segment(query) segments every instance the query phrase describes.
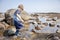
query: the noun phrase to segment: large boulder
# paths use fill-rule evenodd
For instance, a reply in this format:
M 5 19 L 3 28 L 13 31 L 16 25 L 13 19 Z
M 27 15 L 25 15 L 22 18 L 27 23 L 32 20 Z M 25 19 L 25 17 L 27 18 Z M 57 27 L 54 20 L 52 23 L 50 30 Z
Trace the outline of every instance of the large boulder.
M 21 14 L 20 14 L 23 20 L 28 20 L 32 18 L 26 11 L 22 11 Z
M 4 31 L 3 35 L 6 36 L 14 36 L 16 31 L 16 28 L 13 26 L 8 26 L 6 30 Z
M 5 14 L 5 20 L 9 25 L 13 25 L 13 17 L 15 10 L 16 9 L 10 9 L 6 11 Z

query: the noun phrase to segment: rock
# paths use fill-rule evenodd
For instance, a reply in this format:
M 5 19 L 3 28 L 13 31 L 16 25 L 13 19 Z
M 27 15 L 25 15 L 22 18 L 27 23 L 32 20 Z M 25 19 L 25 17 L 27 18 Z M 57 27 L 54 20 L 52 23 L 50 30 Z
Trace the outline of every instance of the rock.
M 58 28 L 60 28 L 60 25 L 57 25 Z
M 5 25 L 0 22 L 0 31 L 5 29 Z
M 39 26 L 35 27 L 35 30 L 42 30 L 38 27 Z
M 15 26 L 10 26 L 6 29 L 10 31 L 7 33 L 11 34 L 16 32 L 16 30 Z
M 33 28 L 32 31 L 34 33 L 36 33 Z
M 41 22 L 37 22 L 39 26 L 40 24 L 41 26 Z
M 5 17 L 6 23 L 8 23 L 10 25 L 14 25 L 13 21 L 13 17 L 15 10 L 16 9 L 10 9 L 5 12 Z
M 26 11 L 22 11 L 20 15 L 21 16 L 23 20 L 28 20 L 32 18 Z
M 58 29 L 57 28 L 56 33 L 60 33 L 60 29 Z
M 60 39 L 57 35 L 51 34 L 47 36 L 47 40 L 60 40 Z
M 57 22 L 57 27 L 60 28 L 60 19 L 57 19 L 56 24 Z
M 56 21 L 57 19 L 57 17 L 52 18 L 53 21 Z
M 5 29 L 7 29 L 9 25 L 7 23 L 3 22 L 0 22 L 4 25 Z
M 24 29 L 27 30 L 28 30 L 29 26 L 30 25 L 28 21 L 25 21 L 24 24 Z
M 51 19 L 54 21 L 56 21 L 56 19 Z
M 5 29 L 5 25 L 4 24 L 0 22 L 0 37 L 3 36 L 3 33 Z
M 8 26 L 8 27 L 4 32 L 4 36 L 11 36 L 15 35 L 16 29 L 14 26 Z
M 45 28 L 46 26 L 42 24 L 37 26 L 41 29 L 39 30 L 41 30 Z
M 49 23 L 50 28 L 51 27 L 54 27 L 55 25 L 51 23 Z
M 53 27 L 57 24 L 53 21 L 49 23 L 50 28 L 51 27 Z
M 47 23 L 41 23 L 46 26 L 49 24 Z
M 52 19 L 53 18 L 50 18 L 46 19 L 46 21 L 51 21 Z

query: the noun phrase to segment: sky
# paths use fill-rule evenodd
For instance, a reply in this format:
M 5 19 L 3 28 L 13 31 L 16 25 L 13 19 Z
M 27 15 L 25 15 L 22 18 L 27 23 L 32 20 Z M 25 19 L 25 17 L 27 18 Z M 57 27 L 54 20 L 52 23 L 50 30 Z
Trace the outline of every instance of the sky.
M 23 4 L 24 5 L 24 9 L 28 12 L 32 13 L 33 12 L 59 12 L 60 14 L 60 0 L 0 0 L 0 12 L 4 12 L 9 9 L 13 9 L 11 8 L 16 9 L 17 9 L 17 8 L 19 4 Z

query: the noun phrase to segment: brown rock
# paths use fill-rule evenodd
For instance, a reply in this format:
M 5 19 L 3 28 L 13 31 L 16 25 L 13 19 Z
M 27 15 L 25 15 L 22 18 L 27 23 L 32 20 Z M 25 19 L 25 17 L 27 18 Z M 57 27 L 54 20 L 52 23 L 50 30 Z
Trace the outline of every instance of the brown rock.
M 46 26 L 49 24 L 47 23 L 41 23 Z
M 41 30 L 38 26 L 34 28 L 37 30 Z
M 5 29 L 5 25 L 0 22 L 0 31 Z
M 14 25 L 13 22 L 13 14 L 14 16 L 15 9 L 10 9 L 6 11 L 5 14 L 5 18 L 6 22 L 10 25 Z

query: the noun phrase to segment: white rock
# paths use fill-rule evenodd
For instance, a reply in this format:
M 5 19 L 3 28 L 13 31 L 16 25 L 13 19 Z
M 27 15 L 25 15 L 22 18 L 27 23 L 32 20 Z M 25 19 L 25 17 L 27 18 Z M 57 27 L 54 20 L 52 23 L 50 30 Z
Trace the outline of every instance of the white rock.
M 60 29 L 59 29 L 55 32 L 60 33 Z

